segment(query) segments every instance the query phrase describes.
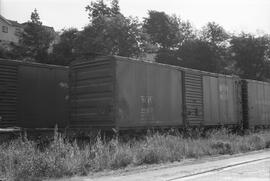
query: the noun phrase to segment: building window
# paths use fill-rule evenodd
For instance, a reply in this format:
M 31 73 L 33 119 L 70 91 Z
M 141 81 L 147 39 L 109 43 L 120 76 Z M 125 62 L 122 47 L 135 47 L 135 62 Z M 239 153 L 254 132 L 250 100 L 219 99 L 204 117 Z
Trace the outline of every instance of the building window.
M 6 26 L 2 26 L 2 32 L 7 33 L 8 33 L 8 27 Z
M 15 35 L 19 36 L 21 31 L 19 28 L 16 28 L 15 31 Z

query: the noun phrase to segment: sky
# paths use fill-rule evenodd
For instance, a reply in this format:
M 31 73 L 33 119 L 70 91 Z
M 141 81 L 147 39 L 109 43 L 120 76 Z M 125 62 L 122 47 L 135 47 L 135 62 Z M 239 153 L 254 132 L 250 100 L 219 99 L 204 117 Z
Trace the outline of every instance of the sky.
M 163 11 L 168 14 L 175 14 L 184 20 L 188 20 L 198 29 L 205 25 L 208 22 L 214 21 L 222 26 L 227 30 L 233 33 L 239 33 L 242 31 L 257 34 L 270 33 L 270 0 L 161 0 L 119 0 L 121 12 L 126 16 L 130 16 L 137 17 L 142 20 L 143 17 L 147 17 L 148 10 L 152 10 Z M 0 14 L 8 19 L 15 20 L 21 23 L 30 19 L 31 12 L 36 8 L 44 25 L 52 26 L 58 31 L 64 28 L 74 27 L 80 29 L 89 23 L 87 12 L 85 10 L 86 5 L 90 4 L 91 0 L 0 0 Z

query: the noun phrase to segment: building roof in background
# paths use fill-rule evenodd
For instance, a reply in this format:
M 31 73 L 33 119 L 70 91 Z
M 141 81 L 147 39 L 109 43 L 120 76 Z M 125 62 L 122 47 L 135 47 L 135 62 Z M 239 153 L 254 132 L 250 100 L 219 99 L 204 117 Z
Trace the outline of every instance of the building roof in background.
M 1 19 L 7 23 L 7 24 L 12 25 L 12 23 L 1 15 L 0 14 L 0 19 Z
M 0 14 L 0 19 L 1 19 L 10 25 L 17 27 L 24 28 L 22 27 L 28 23 L 29 22 L 19 23 L 16 21 L 7 19 L 1 15 Z M 49 31 L 54 32 L 54 28 L 49 26 L 42 25 L 43 27 Z
M 42 25 L 46 30 L 54 32 L 54 28 L 49 26 L 43 25 Z M 28 24 L 28 23 L 32 23 L 30 22 L 25 22 L 20 24 L 22 25 L 20 26 L 24 26 Z
M 17 21 L 9 20 L 7 19 L 12 25 L 18 27 L 22 27 L 22 24 L 18 23 Z

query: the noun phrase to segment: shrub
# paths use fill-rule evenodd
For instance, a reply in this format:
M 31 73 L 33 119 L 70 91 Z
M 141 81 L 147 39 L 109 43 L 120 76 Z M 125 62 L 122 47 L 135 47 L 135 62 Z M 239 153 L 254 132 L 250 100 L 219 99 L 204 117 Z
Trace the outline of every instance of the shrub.
M 250 135 L 248 138 L 248 143 L 250 146 L 252 151 L 253 150 L 258 150 L 264 148 L 265 148 L 266 144 L 265 146 L 265 142 L 264 140 L 260 135 L 256 134 L 254 135 Z
M 233 153 L 232 148 L 232 147 L 231 143 L 227 141 L 217 140 L 218 141 L 214 141 L 211 146 L 214 150 L 215 148 L 219 154 L 231 154 Z

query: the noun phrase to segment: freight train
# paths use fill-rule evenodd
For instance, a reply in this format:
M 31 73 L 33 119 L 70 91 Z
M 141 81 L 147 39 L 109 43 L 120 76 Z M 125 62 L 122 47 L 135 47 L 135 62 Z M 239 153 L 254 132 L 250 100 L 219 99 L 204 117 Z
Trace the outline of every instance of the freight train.
M 45 129 L 52 128 L 57 124 L 59 128 L 73 129 L 128 130 L 155 128 L 205 127 L 220 126 L 236 126 L 248 129 L 253 127 L 270 125 L 270 83 L 251 80 L 242 79 L 237 76 L 224 75 L 175 66 L 168 65 L 116 56 L 97 56 L 97 57 L 74 61 L 69 67 L 65 67 L 0 59 L 0 128 L 15 127 L 26 129 L 32 128 Z

